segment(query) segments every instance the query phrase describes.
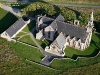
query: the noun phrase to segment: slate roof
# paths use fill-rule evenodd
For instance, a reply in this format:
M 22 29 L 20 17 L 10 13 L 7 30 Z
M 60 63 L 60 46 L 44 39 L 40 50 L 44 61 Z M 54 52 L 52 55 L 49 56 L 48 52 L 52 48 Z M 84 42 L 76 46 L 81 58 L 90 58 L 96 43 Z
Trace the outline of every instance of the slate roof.
M 71 25 L 67 23 L 59 22 L 61 21 L 56 21 L 58 28 L 57 30 L 59 34 L 60 33 L 62 32 L 63 33 L 65 37 L 69 35 L 71 38 L 76 37 L 76 41 L 77 40 L 80 38 L 82 42 L 85 42 L 87 35 L 86 29 L 85 29 Z
M 57 21 L 61 21 L 64 22 L 65 21 L 64 17 L 60 14 L 55 20 Z
M 60 33 L 62 32 L 65 37 L 70 36 L 70 38 L 72 38 L 76 37 L 76 41 L 77 40 L 81 39 L 81 43 L 82 41 L 84 43 L 86 39 L 88 33 L 85 31 L 87 30 L 76 26 L 74 26 L 64 22 L 65 21 L 62 15 L 61 14 L 55 19 L 53 19 L 43 16 L 43 23 L 49 25 L 54 29 L 57 29 L 57 32 Z
M 61 32 L 56 39 L 57 40 L 55 40 L 60 48 L 63 48 L 65 43 L 66 43 L 66 40 L 63 34 L 61 33 L 63 32 Z
M 57 29 L 57 25 L 56 21 L 53 21 L 50 25 L 54 30 Z
M 25 25 L 25 21 L 21 18 L 17 20 L 13 25 L 9 27 L 6 31 L 11 38 L 14 34 L 17 34 L 15 33 Z
M 44 24 L 47 24 L 48 25 L 50 24 L 55 20 L 47 17 L 44 17 L 43 15 L 42 19 Z

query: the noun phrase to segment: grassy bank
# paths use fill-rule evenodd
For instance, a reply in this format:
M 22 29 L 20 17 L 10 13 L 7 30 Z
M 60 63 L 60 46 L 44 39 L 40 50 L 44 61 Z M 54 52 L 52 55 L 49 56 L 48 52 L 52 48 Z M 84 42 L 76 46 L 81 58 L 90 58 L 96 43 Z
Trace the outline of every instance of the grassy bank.
M 40 61 L 43 56 L 43 55 L 39 52 L 40 51 L 33 48 L 23 45 L 19 43 L 13 44 L 15 43 L 9 42 L 8 42 L 5 40 L 0 38 L 0 75 L 52 75 L 50 74 L 54 75 L 58 75 L 60 72 L 61 71 L 57 71 L 41 66 L 34 63 L 29 62 L 25 60 L 26 58 L 33 61 L 38 62 Z

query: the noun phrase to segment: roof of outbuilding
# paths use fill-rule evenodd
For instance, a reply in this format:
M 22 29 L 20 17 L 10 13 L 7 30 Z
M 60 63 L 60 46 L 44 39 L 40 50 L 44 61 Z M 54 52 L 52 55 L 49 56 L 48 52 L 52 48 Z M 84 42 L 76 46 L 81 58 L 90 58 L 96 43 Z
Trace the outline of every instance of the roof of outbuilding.
M 13 25 L 9 27 L 6 31 L 11 38 L 19 29 L 20 29 L 25 25 L 25 21 L 21 18 L 17 20 Z

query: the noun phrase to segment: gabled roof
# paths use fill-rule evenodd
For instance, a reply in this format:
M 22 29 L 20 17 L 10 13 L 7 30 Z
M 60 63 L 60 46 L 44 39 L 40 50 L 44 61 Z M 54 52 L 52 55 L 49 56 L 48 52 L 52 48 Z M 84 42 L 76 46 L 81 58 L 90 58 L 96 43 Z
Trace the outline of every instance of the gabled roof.
M 61 21 L 56 21 L 58 28 L 57 30 L 59 34 L 60 33 L 62 32 L 64 35 L 65 36 L 71 35 L 70 36 L 71 38 L 76 37 L 76 40 L 80 38 L 82 42 L 85 42 L 87 35 L 86 29 L 85 29 L 71 25 L 67 23 L 59 22 Z
M 86 39 L 88 32 L 87 34 L 85 27 L 84 29 L 76 26 L 72 25 L 69 24 L 64 22 L 64 19 L 62 15 L 61 14 L 55 19 L 53 19 L 43 16 L 43 23 L 48 25 L 49 26 L 50 25 L 53 29 L 57 29 L 57 31 L 60 35 L 61 31 L 65 37 L 70 36 L 70 38 L 76 37 L 76 41 L 77 40 L 81 39 L 81 43 L 82 41 L 84 43 Z
M 43 24 L 47 24 L 48 26 L 50 24 L 55 20 L 51 18 L 45 16 L 37 15 L 38 18 L 39 16 L 41 20 L 42 18 Z
M 64 17 L 60 14 L 55 20 L 57 21 L 61 21 L 64 22 L 65 21 Z
M 66 40 L 63 34 L 61 32 L 56 39 L 55 41 L 56 41 L 58 46 L 59 46 L 60 49 L 64 47 L 64 45 L 66 42 Z
M 53 21 L 50 25 L 54 30 L 57 29 L 57 25 L 56 21 Z
M 6 31 L 11 38 L 14 34 L 16 34 L 18 30 L 22 28 L 25 24 L 25 21 L 21 18 L 17 20 L 13 25 L 9 27 Z

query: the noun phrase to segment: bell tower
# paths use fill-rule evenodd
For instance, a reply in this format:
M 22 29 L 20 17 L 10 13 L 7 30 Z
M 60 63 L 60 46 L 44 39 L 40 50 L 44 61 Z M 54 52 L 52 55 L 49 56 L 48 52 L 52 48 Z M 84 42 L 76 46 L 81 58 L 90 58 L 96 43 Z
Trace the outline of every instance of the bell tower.
M 93 21 L 94 20 L 93 15 L 93 10 L 92 13 L 91 12 L 90 17 L 88 21 L 88 25 L 86 26 L 87 30 L 88 33 L 92 33 L 92 30 L 94 26 Z
M 40 26 L 43 22 L 43 17 L 42 16 L 38 16 L 36 22 L 36 30 L 39 31 Z

